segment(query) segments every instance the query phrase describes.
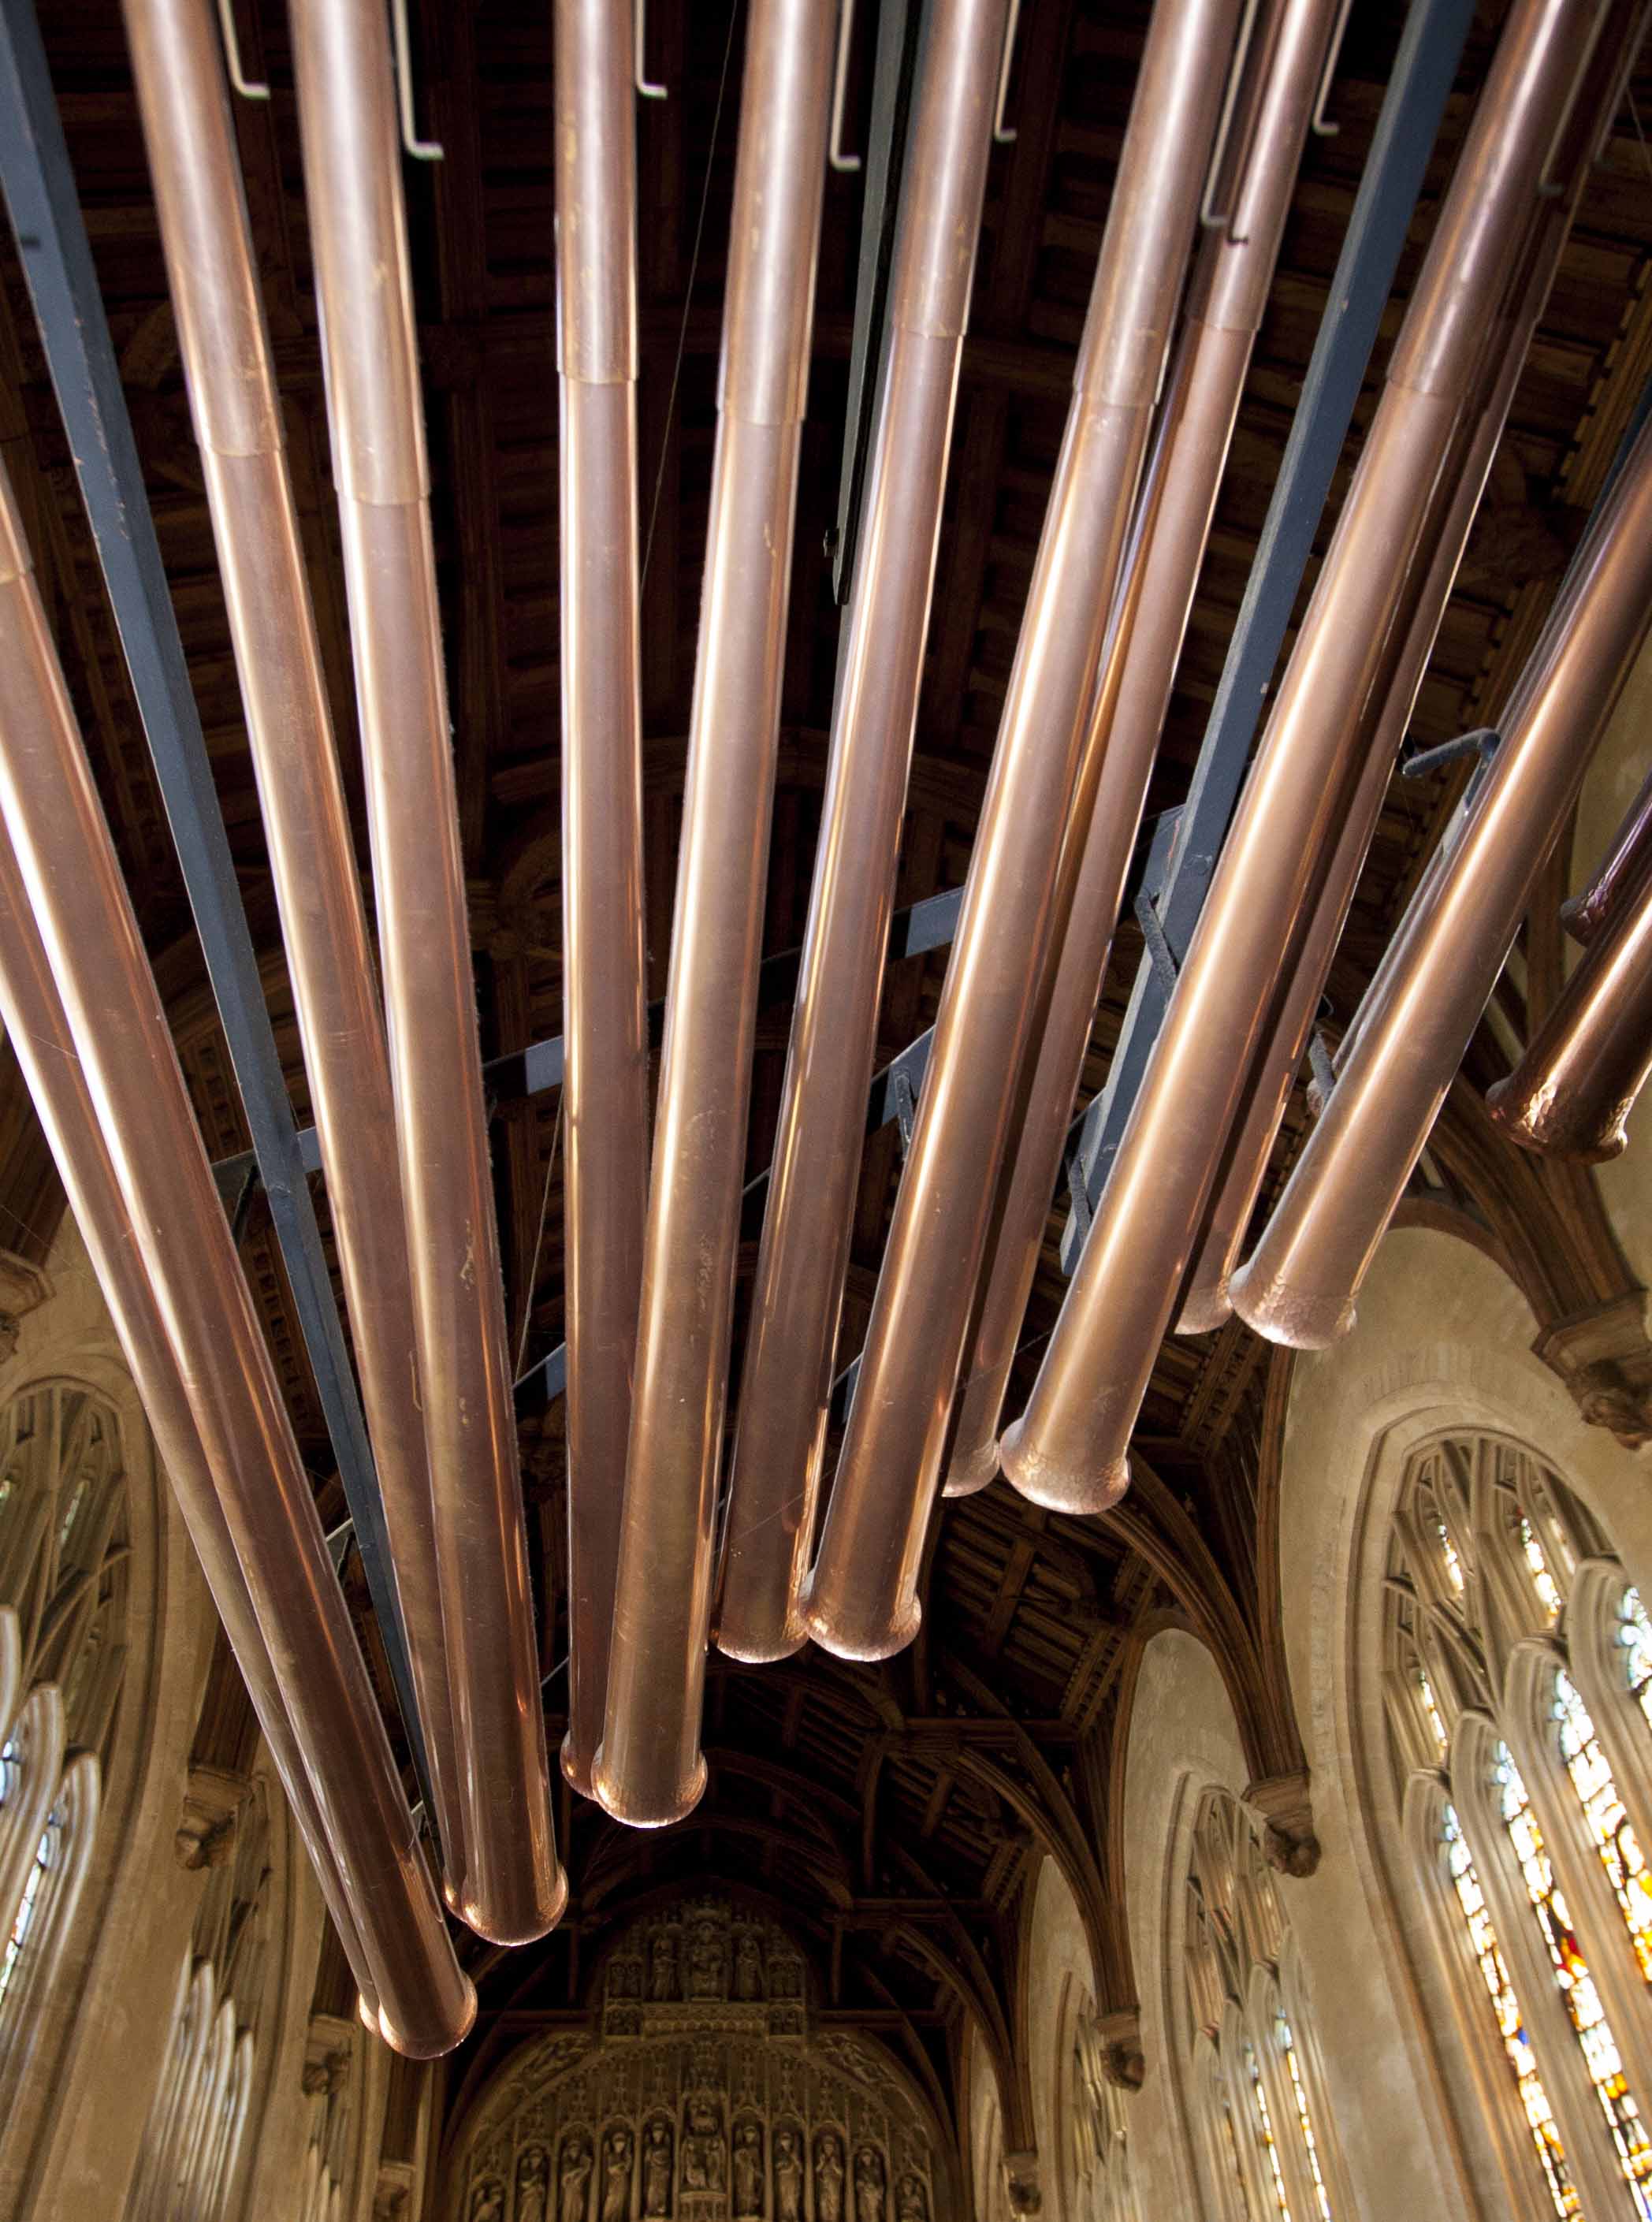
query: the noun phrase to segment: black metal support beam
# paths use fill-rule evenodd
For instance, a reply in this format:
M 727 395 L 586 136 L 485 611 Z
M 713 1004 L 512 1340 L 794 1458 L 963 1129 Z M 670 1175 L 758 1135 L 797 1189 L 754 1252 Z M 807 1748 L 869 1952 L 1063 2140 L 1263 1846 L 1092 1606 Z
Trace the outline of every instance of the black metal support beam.
M 173 610 L 32 0 L 0 0 L 0 179 L 52 378 L 245 1109 L 271 1211 L 421 1785 L 427 1773 L 376 1473 L 305 1176 L 308 1166 L 295 1127 Z M 244 1174 L 229 1189 L 245 1208 Z
M 1473 11 L 1470 0 L 1414 0 L 1342 248 L 1171 857 L 1164 893 L 1153 907 L 1172 966 L 1184 959 L 1245 776 L 1274 671 L 1356 403 Z M 1139 970 L 1106 1089 L 1091 1107 L 1080 1131 L 1076 1180 L 1093 1212 L 1119 1145 L 1169 1000 L 1165 972 L 1150 954 Z M 1089 1219 L 1075 1211 L 1063 1233 L 1062 1261 L 1069 1274 L 1076 1266 Z

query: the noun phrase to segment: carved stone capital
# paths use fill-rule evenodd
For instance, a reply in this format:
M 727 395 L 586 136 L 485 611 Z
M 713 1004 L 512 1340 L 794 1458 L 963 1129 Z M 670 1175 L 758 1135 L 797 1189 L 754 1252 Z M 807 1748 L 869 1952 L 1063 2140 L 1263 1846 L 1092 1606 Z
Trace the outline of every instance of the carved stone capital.
M 1145 2061 L 1142 2050 L 1139 2009 L 1134 2007 L 1096 2017 L 1094 2025 L 1097 2064 L 1104 2081 L 1116 2088 L 1131 2093 L 1140 2089 L 1145 2077 Z
M 228 1861 L 234 1846 L 237 1816 L 249 1787 L 248 1777 L 241 1772 L 192 1762 L 189 1768 L 179 1823 L 174 1833 L 174 1852 L 181 1866 L 192 1871 L 217 1867 Z
M 1305 1769 L 1291 1774 L 1258 1779 L 1246 1787 L 1244 1800 L 1260 1814 L 1264 1822 L 1264 1851 L 1272 1869 L 1297 1880 L 1316 1873 L 1322 1852 L 1313 1825 L 1309 1773 Z
M 1039 2155 L 1034 2149 L 1004 2154 L 1002 2164 L 1008 2203 L 1012 2215 L 1018 2217 L 1037 2216 L 1042 2210 L 1042 2198 Z
M 1534 1340 L 1532 1351 L 1563 1382 L 1586 1424 L 1605 1428 L 1628 1450 L 1639 1450 L 1652 1440 L 1652 1346 L 1646 1329 L 1646 1291 L 1637 1289 L 1608 1302 L 1551 1323 Z

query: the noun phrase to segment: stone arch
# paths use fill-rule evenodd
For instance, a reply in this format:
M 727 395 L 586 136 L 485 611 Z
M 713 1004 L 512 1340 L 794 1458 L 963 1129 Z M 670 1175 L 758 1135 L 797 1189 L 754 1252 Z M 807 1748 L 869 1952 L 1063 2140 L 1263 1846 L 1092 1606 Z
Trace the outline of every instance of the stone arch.
M 961 2211 L 947 2140 L 919 2087 L 873 2037 L 819 2020 L 814 1976 L 802 1948 L 769 1910 L 731 1893 L 679 1893 L 635 1916 L 598 1962 L 588 1987 L 584 2021 L 518 2045 L 475 2092 L 455 2128 L 445 2161 L 437 2211 L 445 2222 L 948 2222 Z
M 1349 2159 L 1356 2172 L 1405 2156 L 1371 2125 L 1401 2118 L 1414 2125 L 1409 2150 L 1425 2158 L 1433 2211 L 1456 2217 L 1503 2214 L 1504 2159 L 1482 2107 L 1448 2100 L 1447 2068 L 1434 2032 L 1449 2026 L 1454 2006 L 1435 1976 L 1429 1938 L 1404 1880 L 1416 1851 L 1386 1821 L 1371 1756 L 1381 1749 L 1380 1600 L 1392 1514 L 1408 1463 L 1422 1445 L 1447 1431 L 1479 1430 L 1524 1445 L 1555 1472 L 1611 1538 L 1632 1579 L 1643 1583 L 1652 1568 L 1652 1521 L 1644 1501 L 1644 1461 L 1584 1422 L 1553 1374 L 1530 1353 L 1533 1316 L 1521 1292 L 1486 1252 L 1432 1229 L 1410 1226 L 1390 1233 L 1361 1293 L 1360 1325 L 1343 1344 L 1296 1361 L 1280 1472 L 1280 1587 L 1292 1685 L 1301 1692 L 1325 1885 L 1303 1898 L 1303 1941 L 1340 1952 L 1347 1974 L 1325 2001 L 1322 2034 L 1331 2056 L 1366 2049 L 1365 2104 L 1349 2121 Z

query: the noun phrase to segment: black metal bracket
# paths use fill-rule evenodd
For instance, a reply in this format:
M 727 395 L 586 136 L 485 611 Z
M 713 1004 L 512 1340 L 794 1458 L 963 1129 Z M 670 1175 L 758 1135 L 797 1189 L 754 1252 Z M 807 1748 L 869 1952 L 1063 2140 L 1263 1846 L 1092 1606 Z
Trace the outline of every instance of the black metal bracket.
M 1500 736 L 1495 729 L 1483 726 L 1429 748 L 1415 751 L 1404 757 L 1399 766 L 1400 776 L 1409 779 L 1423 779 L 1470 755 L 1488 760 L 1500 745 Z

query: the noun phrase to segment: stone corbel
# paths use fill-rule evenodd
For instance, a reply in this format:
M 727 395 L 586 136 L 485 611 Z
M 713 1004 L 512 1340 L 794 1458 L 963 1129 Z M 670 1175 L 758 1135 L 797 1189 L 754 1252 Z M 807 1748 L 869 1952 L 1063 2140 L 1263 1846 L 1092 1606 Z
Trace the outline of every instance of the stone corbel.
M 352 2023 L 331 2014 L 317 2013 L 311 2015 L 305 2062 L 301 2073 L 301 2087 L 306 2097 L 331 2096 L 342 2090 L 349 2082 L 357 2030 Z
M 1043 2205 L 1038 2152 L 1033 2149 L 1004 2154 L 1002 2164 L 1005 2190 L 1011 2215 L 1019 2218 L 1037 2216 Z
M 248 1778 L 242 1772 L 193 1762 L 189 1767 L 180 1820 L 174 1835 L 175 1855 L 185 1868 L 194 1871 L 219 1867 L 228 1860 L 234 1847 L 237 1817 L 248 1789 Z
M 17 1349 L 22 1317 L 45 1302 L 53 1293 L 52 1284 L 45 1271 L 8 1250 L 0 1249 L 0 1363 L 10 1359 Z
M 1314 1874 L 1318 1866 L 1322 1851 L 1313 1827 L 1309 1772 L 1305 1770 L 1252 1782 L 1244 1791 L 1244 1801 L 1261 1815 L 1265 1824 L 1264 1849 L 1269 1866 L 1277 1872 L 1298 1880 Z
M 1097 2064 L 1101 2075 L 1109 2085 L 1125 2092 L 1140 2091 L 1145 2077 L 1145 2061 L 1142 2049 L 1139 2009 L 1133 2007 L 1096 2017 L 1094 2025 Z
M 1534 1340 L 1532 1351 L 1563 1383 L 1586 1424 L 1605 1428 L 1625 1449 L 1638 1450 L 1652 1441 L 1652 1346 L 1646 1331 L 1646 1291 L 1636 1289 L 1611 1302 L 1551 1323 Z
M 372 2222 L 406 2222 L 411 2213 L 413 2166 L 408 2162 L 381 2162 L 379 2168 L 372 2211 Z

